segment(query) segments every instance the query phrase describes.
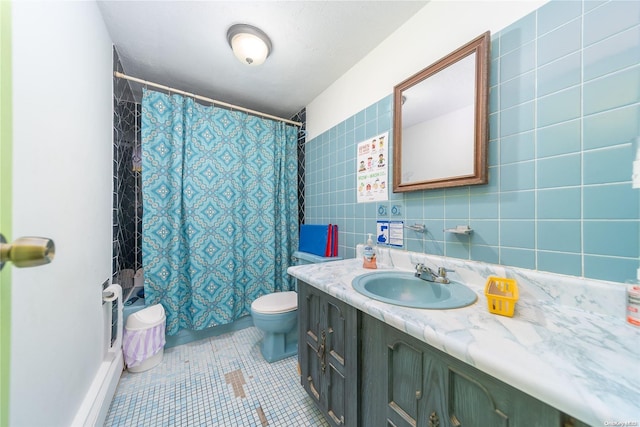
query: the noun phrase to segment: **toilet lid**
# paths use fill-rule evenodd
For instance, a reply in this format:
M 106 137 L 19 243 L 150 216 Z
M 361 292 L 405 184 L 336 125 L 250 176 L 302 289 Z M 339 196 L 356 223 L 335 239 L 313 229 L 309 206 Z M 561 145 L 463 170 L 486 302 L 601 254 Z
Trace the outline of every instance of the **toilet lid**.
M 294 291 L 288 291 L 286 292 L 278 292 L 265 295 L 260 297 L 253 302 L 251 306 L 252 310 L 261 313 L 282 313 L 292 311 L 297 309 L 297 293 Z

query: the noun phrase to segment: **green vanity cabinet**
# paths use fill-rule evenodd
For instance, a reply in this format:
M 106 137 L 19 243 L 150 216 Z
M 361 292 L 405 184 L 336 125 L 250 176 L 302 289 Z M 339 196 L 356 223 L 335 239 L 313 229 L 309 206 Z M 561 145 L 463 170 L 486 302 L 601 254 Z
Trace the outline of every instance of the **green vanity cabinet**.
M 362 314 L 361 324 L 362 354 L 360 370 L 363 392 L 361 398 L 361 426 L 372 427 L 378 426 L 473 427 L 577 427 L 585 425 L 566 416 L 556 409 L 380 321 L 366 314 Z M 505 359 L 504 363 L 518 363 Z
M 299 342 L 298 351 L 302 385 L 332 426 L 367 427 L 588 427 L 583 423 L 573 419 L 545 403 L 363 312 L 298 279 Z M 499 363 L 519 363 L 512 360 L 504 360 Z
M 353 307 L 299 280 L 298 285 L 299 334 L 298 349 L 298 357 L 301 373 L 301 383 L 332 426 L 358 426 L 358 406 L 358 311 Z

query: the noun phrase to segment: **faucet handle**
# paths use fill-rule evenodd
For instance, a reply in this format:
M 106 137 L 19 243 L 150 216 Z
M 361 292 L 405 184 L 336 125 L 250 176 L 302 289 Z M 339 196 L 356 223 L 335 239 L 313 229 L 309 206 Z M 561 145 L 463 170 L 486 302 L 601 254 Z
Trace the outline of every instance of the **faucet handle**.
M 455 270 L 444 268 L 446 267 L 439 267 L 438 270 L 438 274 L 439 276 L 444 278 L 446 277 L 448 272 L 455 272 Z

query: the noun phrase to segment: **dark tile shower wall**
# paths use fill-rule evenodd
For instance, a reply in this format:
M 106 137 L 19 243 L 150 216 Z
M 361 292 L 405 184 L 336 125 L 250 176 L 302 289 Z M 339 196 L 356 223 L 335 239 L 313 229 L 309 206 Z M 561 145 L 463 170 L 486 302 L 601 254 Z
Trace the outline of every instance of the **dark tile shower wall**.
M 114 78 L 114 84 L 113 159 L 113 255 L 112 266 L 113 282 L 121 284 L 125 297 L 134 284 L 134 274 L 142 267 L 141 250 L 141 227 L 142 213 L 141 180 L 139 168 L 134 168 L 134 154 L 140 150 L 140 105 L 135 100 L 127 80 Z M 117 53 L 114 47 L 114 70 L 124 72 Z
M 305 220 L 305 152 L 306 130 L 306 109 L 303 109 L 295 115 L 291 120 L 303 123 L 298 132 L 298 192 L 299 214 L 299 224 L 304 224 Z

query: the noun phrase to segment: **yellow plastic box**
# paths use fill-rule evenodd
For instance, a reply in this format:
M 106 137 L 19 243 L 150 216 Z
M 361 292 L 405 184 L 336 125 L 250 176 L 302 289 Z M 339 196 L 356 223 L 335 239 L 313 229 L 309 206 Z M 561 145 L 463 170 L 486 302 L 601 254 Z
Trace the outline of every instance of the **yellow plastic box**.
M 519 298 L 518 286 L 516 280 L 501 277 L 489 276 L 485 286 L 485 294 L 487 298 L 488 308 L 491 313 L 511 317 L 513 316 L 516 303 Z

